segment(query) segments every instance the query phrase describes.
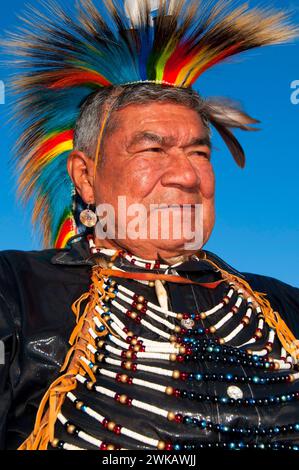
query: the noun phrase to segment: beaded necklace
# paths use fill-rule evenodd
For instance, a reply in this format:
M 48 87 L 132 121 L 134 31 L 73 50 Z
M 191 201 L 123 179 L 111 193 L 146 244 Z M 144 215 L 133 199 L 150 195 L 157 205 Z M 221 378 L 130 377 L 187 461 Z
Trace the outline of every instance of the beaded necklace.
M 285 395 L 277 395 L 255 399 L 251 397 L 239 398 L 203 394 L 136 378 L 125 373 L 115 372 L 104 367 L 106 363 L 134 373 L 139 370 L 149 372 L 154 376 L 164 376 L 185 381 L 219 380 L 236 383 L 271 384 L 293 381 L 299 379 L 299 372 L 282 376 L 262 377 L 256 375 L 252 377 L 234 377 L 231 373 L 222 375 L 185 373 L 177 370 L 169 370 L 143 364 L 141 360 L 154 359 L 171 362 L 208 361 L 223 362 L 229 365 L 238 364 L 262 370 L 298 369 L 281 350 L 281 359 L 269 359 L 275 337 L 275 331 L 270 329 L 268 340 L 264 348 L 259 351 L 246 351 L 243 347 L 255 342 L 263 336 L 264 322 L 261 309 L 257 304 L 255 310 L 258 320 L 258 326 L 252 338 L 239 349 L 224 345 L 236 337 L 249 323 L 254 312 L 254 301 L 248 296 L 246 300 L 241 289 L 235 290 L 234 284 L 230 283 L 227 291 L 221 302 L 207 311 L 194 314 L 185 314 L 173 312 L 151 302 L 113 280 L 107 279 L 103 286 L 106 293 L 101 303 L 95 307 L 94 325 L 88 329 L 95 346 L 90 342 L 87 347 L 96 360 L 93 362 L 82 356 L 81 360 L 98 376 L 106 376 L 118 383 L 152 389 L 176 398 L 215 403 L 234 406 L 262 406 L 277 405 L 299 399 L 299 391 Z M 164 409 L 116 392 L 109 388 L 101 386 L 78 373 L 76 379 L 89 390 L 106 396 L 125 406 L 138 408 L 179 424 L 215 431 L 222 434 L 249 436 L 274 436 L 299 431 L 299 423 L 293 423 L 286 426 L 264 427 L 233 427 Z M 236 449 L 245 448 L 286 448 L 296 450 L 298 446 L 292 444 L 274 443 L 249 445 L 242 442 L 218 443 L 199 443 L 191 444 L 163 442 L 135 432 L 111 421 L 83 403 L 70 391 L 67 396 L 79 409 L 100 423 L 107 429 L 118 435 L 122 434 L 158 449 L 179 450 L 213 447 Z M 225 338 L 218 337 L 216 341 L 203 335 L 213 335 L 225 325 L 237 312 L 244 301 L 247 305 L 246 312 L 239 326 L 231 331 Z M 150 340 L 130 332 L 123 322 L 127 317 L 164 340 L 162 341 Z M 234 293 L 238 296 L 227 314 L 214 325 L 206 329 L 198 327 L 197 322 L 213 316 L 231 303 Z M 144 262 L 129 255 L 122 254 L 123 258 L 133 264 L 151 269 L 170 268 L 153 262 Z M 103 333 L 108 325 L 110 330 L 105 339 L 97 333 Z M 100 449 L 104 443 L 88 440 Z M 69 429 L 70 423 L 61 418 L 64 425 Z M 82 438 L 82 431 L 76 429 L 77 435 Z M 146 320 L 147 317 L 155 322 L 156 326 Z M 177 323 L 171 323 L 167 318 L 172 318 Z

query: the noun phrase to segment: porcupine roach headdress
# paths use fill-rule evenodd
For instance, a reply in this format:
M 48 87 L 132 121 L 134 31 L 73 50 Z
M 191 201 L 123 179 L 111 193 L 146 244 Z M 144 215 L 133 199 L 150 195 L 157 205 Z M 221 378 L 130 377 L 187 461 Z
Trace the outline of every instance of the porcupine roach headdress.
M 20 70 L 12 85 L 16 94 L 16 112 L 13 118 L 22 133 L 18 141 L 15 161 L 19 174 L 19 192 L 24 201 L 33 200 L 33 223 L 39 225 L 43 234 L 45 246 L 63 247 L 69 238 L 77 232 L 72 211 L 72 185 L 66 169 L 67 158 L 73 147 L 74 128 L 83 102 L 93 92 L 104 87 L 143 81 L 190 88 L 205 71 L 231 56 L 260 46 L 284 42 L 294 36 L 294 29 L 287 24 L 284 14 L 254 9 L 248 10 L 246 5 L 235 7 L 231 1 L 171 0 L 160 0 L 154 22 L 152 18 L 150 2 L 146 0 L 135 1 L 134 17 L 126 15 L 123 2 L 105 0 L 101 8 L 103 16 L 90 0 L 78 0 L 76 7 L 68 12 L 52 2 L 43 13 L 32 8 L 23 19 L 23 26 L 9 39 L 9 50 L 17 59 L 17 65 Z M 211 101 L 209 119 L 225 141 L 239 166 L 243 167 L 245 162 L 243 150 L 230 129 L 254 130 L 249 125 L 257 122 L 236 108 Z

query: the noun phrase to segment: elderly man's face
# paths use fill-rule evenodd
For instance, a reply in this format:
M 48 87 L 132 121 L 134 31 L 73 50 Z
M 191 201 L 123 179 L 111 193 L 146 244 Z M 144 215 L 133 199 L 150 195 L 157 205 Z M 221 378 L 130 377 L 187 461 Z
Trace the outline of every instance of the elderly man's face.
M 155 258 L 158 254 L 163 257 L 170 257 L 185 253 L 186 240 L 183 229 L 181 238 L 172 237 L 173 226 L 178 220 L 172 211 L 158 211 L 158 222 L 160 226 L 163 218 L 170 217 L 170 237 L 166 239 L 151 239 L 149 230 L 152 204 L 183 205 L 201 204 L 203 209 L 203 240 L 198 249 L 209 239 L 214 223 L 214 174 L 210 159 L 210 151 L 207 131 L 197 113 L 184 106 L 170 103 L 152 103 L 144 105 L 130 105 L 115 113 L 116 127 L 105 139 L 103 154 L 98 167 L 94 190 L 96 205 L 107 203 L 114 206 L 116 218 L 116 244 L 143 258 Z M 142 225 L 148 223 L 147 240 L 132 240 L 128 237 L 122 240 L 117 240 L 117 231 L 122 223 L 119 219 L 118 196 L 126 196 L 126 206 L 136 203 L 141 204 L 146 208 L 146 221 L 144 217 Z M 195 211 L 192 206 L 191 214 L 192 231 L 195 227 Z M 128 216 L 127 222 L 133 218 Z M 183 211 L 181 206 L 177 211 Z

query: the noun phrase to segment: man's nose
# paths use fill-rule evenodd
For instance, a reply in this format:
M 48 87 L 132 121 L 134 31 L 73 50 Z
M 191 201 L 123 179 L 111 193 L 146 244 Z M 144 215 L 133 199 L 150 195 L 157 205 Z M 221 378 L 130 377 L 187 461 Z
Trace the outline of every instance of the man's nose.
M 172 152 L 169 156 L 169 164 L 161 179 L 161 184 L 164 186 L 172 186 L 179 187 L 187 189 L 192 189 L 198 187 L 200 183 L 200 179 L 199 174 L 197 170 L 192 164 L 187 156 L 181 150 L 176 152 Z

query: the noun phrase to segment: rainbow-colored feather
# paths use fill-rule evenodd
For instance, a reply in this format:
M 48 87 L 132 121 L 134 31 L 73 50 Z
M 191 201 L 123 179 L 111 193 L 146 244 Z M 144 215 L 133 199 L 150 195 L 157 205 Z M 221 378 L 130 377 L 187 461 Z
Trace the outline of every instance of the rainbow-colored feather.
M 20 28 L 9 40 L 9 49 L 17 58 L 17 67 L 21 70 L 22 76 L 14 80 L 13 86 L 17 96 L 16 123 L 21 130 L 16 159 L 19 172 L 19 190 L 23 199 L 34 198 L 33 222 L 41 225 L 45 246 L 63 247 L 69 238 L 77 232 L 72 211 L 71 189 L 72 185 L 67 173 L 66 162 L 73 145 L 73 133 L 81 105 L 91 92 L 103 87 L 147 80 L 164 82 L 181 87 L 190 87 L 208 69 L 231 56 L 250 49 L 265 45 L 284 42 L 294 36 L 295 30 L 288 24 L 284 14 L 254 9 L 248 10 L 246 5 L 235 8 L 231 1 L 161 0 L 153 22 L 149 1 L 138 1 L 138 15 L 130 18 L 126 17 L 123 2 L 105 0 L 102 15 L 90 0 L 79 0 L 76 8 L 69 11 L 54 3 L 40 11 L 32 8 L 26 13 Z M 223 138 L 230 138 L 223 132 Z

